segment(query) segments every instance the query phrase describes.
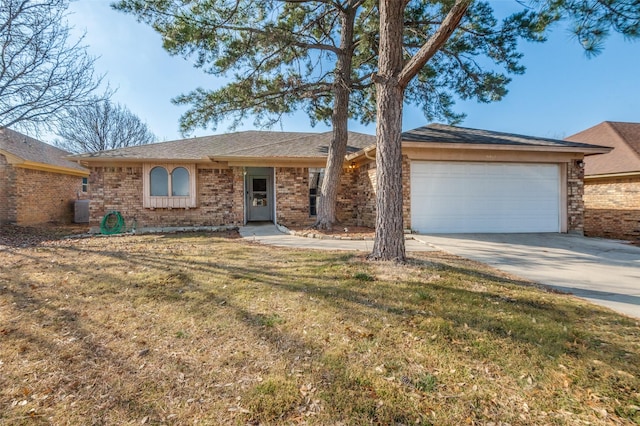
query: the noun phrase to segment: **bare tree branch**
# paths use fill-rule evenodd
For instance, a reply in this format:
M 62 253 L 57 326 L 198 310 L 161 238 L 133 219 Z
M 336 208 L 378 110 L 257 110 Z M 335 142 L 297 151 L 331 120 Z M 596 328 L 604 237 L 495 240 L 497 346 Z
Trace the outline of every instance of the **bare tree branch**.
M 63 118 L 57 134 L 61 139 L 56 141 L 56 145 L 70 152 L 77 153 L 95 152 L 150 143 L 157 138 L 138 117 L 125 107 L 119 104 L 113 105 L 109 100 L 96 100 L 93 104 L 74 108 Z
M 94 69 L 95 58 L 90 57 L 80 40 L 72 43 L 65 19 L 68 0 L 0 0 L 0 127 L 14 126 L 35 131 L 54 128 L 66 109 L 87 104 L 102 81 L 102 76 L 95 76 Z

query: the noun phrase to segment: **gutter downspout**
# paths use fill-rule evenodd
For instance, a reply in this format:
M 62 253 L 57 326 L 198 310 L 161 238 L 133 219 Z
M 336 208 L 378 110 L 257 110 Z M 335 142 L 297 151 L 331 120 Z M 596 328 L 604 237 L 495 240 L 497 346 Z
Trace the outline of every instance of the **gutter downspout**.
M 367 159 L 371 160 L 375 160 L 376 159 L 375 156 L 371 157 L 367 151 L 368 150 L 364 150 L 364 155 Z M 371 150 L 373 150 L 372 148 Z

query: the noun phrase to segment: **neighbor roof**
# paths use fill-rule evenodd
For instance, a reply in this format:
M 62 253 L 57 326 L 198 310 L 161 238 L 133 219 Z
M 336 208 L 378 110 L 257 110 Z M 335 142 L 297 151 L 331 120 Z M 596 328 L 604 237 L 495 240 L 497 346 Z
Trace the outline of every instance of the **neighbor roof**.
M 611 147 L 615 148 L 609 153 L 590 157 L 585 160 L 585 175 L 589 176 L 640 172 L 640 123 L 620 122 L 614 122 L 606 121 L 569 137 L 565 140 L 578 140 Z
M 291 132 L 255 131 L 245 131 L 236 133 L 208 136 L 150 144 L 74 156 L 79 161 L 130 160 L 172 160 L 193 161 L 212 160 L 225 161 L 238 158 L 323 158 L 327 156 L 328 149 L 332 136 L 332 132 L 318 133 Z M 354 152 L 375 142 L 374 136 L 350 132 L 348 152 Z
M 69 172 L 75 174 L 88 174 L 88 170 L 76 163 L 67 159 L 70 153 L 8 128 L 0 128 L 0 154 L 7 156 L 10 163 L 28 168 L 42 169 L 51 171 L 64 172 Z

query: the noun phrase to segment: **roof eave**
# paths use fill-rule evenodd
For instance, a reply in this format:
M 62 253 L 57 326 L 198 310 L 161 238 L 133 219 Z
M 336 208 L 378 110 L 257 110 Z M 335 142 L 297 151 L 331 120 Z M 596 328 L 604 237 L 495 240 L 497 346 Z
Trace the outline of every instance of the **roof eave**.
M 19 163 L 15 164 L 15 168 L 16 167 L 33 170 L 42 171 L 53 173 L 71 175 L 81 177 L 88 177 L 90 172 L 87 170 L 82 170 L 73 168 L 69 168 L 61 166 L 52 165 L 27 161 Z
M 210 163 L 211 161 L 209 157 L 197 158 L 153 158 L 131 157 L 91 157 L 71 156 L 68 160 L 77 162 L 81 164 L 86 163 L 112 163 L 116 162 L 135 163 L 146 163 L 150 162 L 157 163 L 194 163 L 199 164 Z
M 238 156 L 211 156 L 210 161 L 225 162 L 230 166 L 259 167 L 290 166 L 304 167 L 305 166 L 317 166 L 326 164 L 327 157 L 323 156 L 287 157 L 288 156 L 268 157 Z
M 444 143 L 431 143 L 407 141 L 402 141 L 402 148 L 436 149 L 473 150 L 488 150 L 511 151 L 555 152 L 572 153 L 581 153 L 585 155 L 589 155 L 604 154 L 610 152 L 613 148 L 600 146 L 586 147 L 543 146 L 525 145 L 480 144 Z M 355 160 L 360 157 L 365 156 L 376 149 L 376 145 L 374 144 L 346 156 L 347 161 Z
M 611 173 L 601 174 L 589 175 L 585 175 L 585 180 L 590 180 L 607 178 L 611 178 L 630 177 L 640 176 L 640 171 L 635 171 L 631 172 Z
M 547 151 L 560 152 L 583 153 L 587 155 L 602 154 L 610 152 L 613 148 L 600 146 L 586 147 L 555 146 L 541 145 L 518 145 L 496 144 L 483 144 L 461 143 L 431 143 L 403 141 L 401 146 L 409 148 L 447 149 L 461 149 L 484 150 L 526 151 Z

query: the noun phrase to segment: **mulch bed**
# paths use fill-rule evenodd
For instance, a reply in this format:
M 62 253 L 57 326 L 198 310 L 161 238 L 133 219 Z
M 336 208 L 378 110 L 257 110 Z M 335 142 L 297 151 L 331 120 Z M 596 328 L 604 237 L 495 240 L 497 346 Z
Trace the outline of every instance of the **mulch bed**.
M 2 224 L 0 227 L 0 247 L 25 247 L 36 246 L 46 242 L 56 241 L 72 235 L 87 233 L 89 229 L 87 225 L 63 224 L 65 225 L 50 224 L 46 224 L 35 226 L 21 226 L 9 224 Z

